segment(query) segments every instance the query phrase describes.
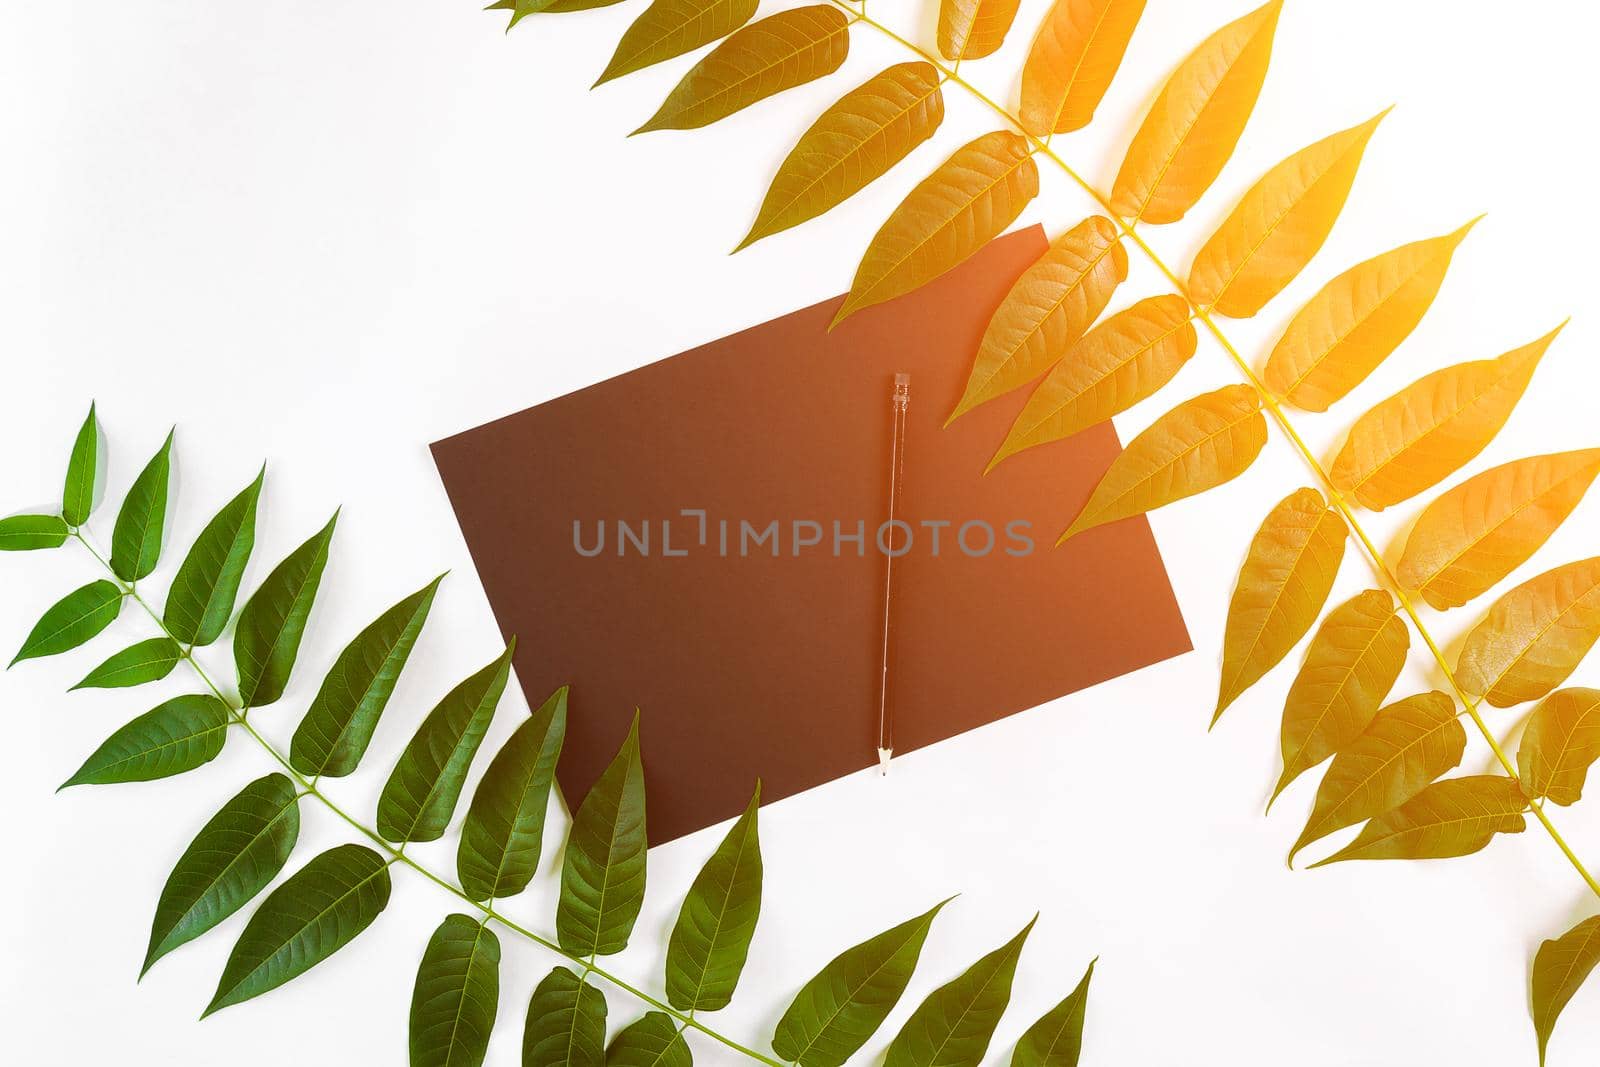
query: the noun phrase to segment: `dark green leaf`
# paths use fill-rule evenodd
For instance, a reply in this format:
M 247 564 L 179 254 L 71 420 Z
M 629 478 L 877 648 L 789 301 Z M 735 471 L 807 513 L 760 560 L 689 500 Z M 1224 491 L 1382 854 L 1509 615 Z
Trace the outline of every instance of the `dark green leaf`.
M 1583 920 L 1559 938 L 1543 941 L 1536 955 L 1532 975 L 1532 1003 L 1541 1067 L 1544 1063 L 1548 1041 L 1563 1009 L 1600 962 L 1600 915 Z
M 594 785 L 574 817 L 564 861 L 556 921 L 558 941 L 563 949 L 579 957 L 614 954 L 625 948 L 642 904 L 645 886 L 647 842 L 644 780 L 639 751 L 637 711 L 629 732 L 619 752 Z
M 179 569 L 168 596 L 164 614 L 166 627 L 175 639 L 191 646 L 205 646 L 218 639 L 230 619 L 242 577 L 253 547 L 256 511 L 265 471 L 264 465 L 254 482 L 234 497 L 204 528 Z
M 838 955 L 803 987 L 780 1019 L 771 1045 L 781 1059 L 810 1067 L 840 1067 L 869 1040 L 898 1002 L 910 981 L 931 925 L 947 899 L 923 914 L 872 937 Z
M 214 759 L 223 748 L 229 721 L 227 706 L 210 693 L 175 697 L 128 723 L 106 740 L 60 788 L 83 784 L 106 784 L 156 780 L 192 770 Z
M 26 551 L 57 548 L 64 544 L 69 534 L 68 526 L 59 516 L 41 515 L 17 515 L 0 519 L 0 551 Z
M 663 1011 L 651 1011 L 624 1029 L 614 1038 L 606 1053 L 605 1067 L 692 1067 L 692 1054 L 674 1019 Z
M 665 964 L 667 997 L 671 1005 L 681 1011 L 712 1011 L 729 1004 L 745 963 L 760 911 L 763 870 L 758 837 L 759 782 L 748 806 L 692 884 L 670 938 Z
M 405 749 L 381 793 L 377 813 L 377 829 L 389 841 L 433 841 L 444 835 L 473 759 L 490 724 L 508 678 L 516 643 L 514 637 L 502 655 L 450 691 L 429 714 Z
M 1011 1067 L 1076 1067 L 1079 1061 L 1089 987 L 1095 964 L 1092 960 L 1078 986 L 1062 1001 L 1027 1030 L 1019 1040 L 1011 1060 Z
M 368 626 L 344 649 L 334 664 L 293 737 L 290 760 L 295 769 L 305 775 L 337 777 L 353 773 L 369 745 L 377 725 L 427 617 L 442 575 L 423 588 L 394 605 Z
M 482 923 L 462 914 L 452 914 L 436 929 L 426 949 L 416 979 L 410 1013 L 409 1038 L 411 1067 L 481 1067 L 497 1014 L 501 952 L 498 938 Z
M 94 403 L 80 429 L 71 452 L 65 480 L 62 517 L 70 526 L 77 527 L 86 522 L 92 510 L 98 474 L 98 452 L 99 434 Z
M 135 480 L 116 519 L 113 534 L 110 566 L 117 576 L 128 583 L 136 582 L 154 571 L 160 556 L 164 531 L 170 473 L 170 454 L 174 435 L 170 432 L 164 444 Z
M 74 591 L 50 607 L 35 626 L 10 664 L 58 654 L 80 646 L 101 632 L 115 620 L 121 609 L 124 595 L 117 585 L 107 580 L 98 580 Z
M 298 797 L 293 783 L 283 774 L 271 774 L 249 784 L 208 821 L 177 862 L 159 897 L 141 977 L 163 955 L 203 934 L 239 910 L 282 870 L 297 840 L 299 829 Z
M 234 650 L 241 702 L 247 708 L 267 705 L 280 698 L 288 681 L 328 557 L 329 546 L 338 518 L 337 511 L 324 528 L 295 550 L 271 572 L 240 612 L 235 635 Z
M 250 999 L 286 983 L 329 957 L 369 927 L 388 903 L 391 889 L 388 861 L 368 847 L 347 843 L 322 853 L 273 891 L 253 914 L 227 962 L 217 990 L 204 1015 Z
M 166 636 L 140 642 L 113 655 L 93 670 L 72 689 L 131 687 L 162 679 L 169 675 L 182 656 L 182 649 Z
M 1024 944 L 1038 916 L 1034 918 L 1012 940 L 981 958 L 959 977 L 933 991 L 912 1014 L 887 1050 L 885 1067 L 978 1067 L 1009 1001 L 1014 972 Z
M 510 897 L 523 891 L 537 871 L 553 774 L 565 734 L 567 689 L 562 686 L 518 729 L 494 758 L 477 789 L 464 822 L 456 865 L 463 889 L 473 900 Z
M 529 1004 L 524 1031 L 522 1067 L 603 1067 L 606 1057 L 605 1048 L 607 1005 L 603 995 L 565 967 L 556 967 L 536 987 Z

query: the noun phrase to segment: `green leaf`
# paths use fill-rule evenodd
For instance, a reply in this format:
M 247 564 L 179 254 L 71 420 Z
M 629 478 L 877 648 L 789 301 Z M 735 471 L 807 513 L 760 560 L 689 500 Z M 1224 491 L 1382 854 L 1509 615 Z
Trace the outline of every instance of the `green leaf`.
M 1025 941 L 1037 919 L 1037 915 L 1008 942 L 980 959 L 957 978 L 935 990 L 912 1014 L 888 1048 L 884 1067 L 978 1067 L 1009 1000 L 1015 969 Z
M 449 692 L 426 718 L 405 749 L 383 789 L 377 809 L 377 827 L 382 837 L 395 842 L 436 840 L 445 833 L 473 759 L 490 724 L 508 678 L 516 643 L 514 637 L 500 656 Z
M 460 913 L 447 916 L 430 939 L 418 971 L 411 1006 L 409 1025 L 410 1067 L 481 1067 L 497 1013 L 501 951 L 498 939 L 484 924 Z
M 164 616 L 165 627 L 176 640 L 192 646 L 207 646 L 219 637 L 231 617 L 244 570 L 253 549 L 256 511 L 265 472 L 264 465 L 254 482 L 234 497 L 204 528 L 179 569 L 167 598 Z
M 156 780 L 192 770 L 212 760 L 222 751 L 229 722 L 228 707 L 210 693 L 179 696 L 132 720 L 109 737 L 60 788 L 84 784 L 106 784 Z
M 62 518 L 72 527 L 82 526 L 90 516 L 93 506 L 98 473 L 98 455 L 99 433 L 94 403 L 77 435 L 70 456 L 64 485 Z
M 763 870 L 757 826 L 760 791 L 759 782 L 747 807 L 692 884 L 670 938 L 666 959 L 666 988 L 669 1004 L 681 1011 L 713 1011 L 729 1004 L 745 963 L 760 911 Z
M 57 548 L 64 544 L 69 532 L 67 525 L 60 517 L 47 515 L 17 515 L 0 519 L 0 551 L 26 551 Z
M 1311 867 L 1348 860 L 1425 859 L 1450 858 L 1472 854 L 1484 848 L 1497 833 L 1522 833 L 1528 802 L 1515 779 L 1494 774 L 1446 779 L 1428 786 L 1407 803 L 1367 823 L 1352 843 Z
M 565 735 L 567 690 L 564 686 L 549 697 L 533 715 L 515 731 L 491 763 L 477 789 L 464 822 L 457 858 L 458 875 L 465 892 L 476 901 L 514 896 L 525 889 L 537 870 L 553 775 Z
M 299 831 L 298 795 L 291 780 L 277 772 L 254 781 L 226 803 L 202 829 L 179 858 L 159 897 L 141 977 L 160 957 L 207 932 L 243 907 L 282 870 L 297 840 Z
M 114 573 L 125 582 L 136 582 L 154 571 L 160 556 L 165 523 L 173 433 L 169 432 L 164 444 L 135 480 L 125 499 L 114 526 L 110 564 Z
M 265 579 L 240 612 L 234 639 L 234 652 L 242 706 L 248 708 L 269 705 L 281 697 L 291 673 L 328 556 L 329 546 L 339 516 L 337 511 L 324 528 L 292 552 Z
M 1600 915 L 1583 920 L 1559 938 L 1543 941 L 1536 955 L 1532 975 L 1532 1004 L 1541 1067 L 1544 1063 L 1548 1042 L 1562 1010 L 1600 962 Z
M 898 1002 L 910 981 L 931 925 L 948 899 L 922 914 L 872 937 L 835 957 L 801 989 L 778 1023 L 771 1046 L 781 1059 L 808 1067 L 840 1067 L 869 1040 Z
M 1096 960 L 1091 962 L 1074 991 L 1031 1026 L 1018 1041 L 1011 1060 L 1011 1067 L 1076 1067 L 1079 1061 L 1089 988 Z
M 354 772 L 365 753 L 429 612 L 443 574 L 424 587 L 391 607 L 353 639 L 336 660 L 291 741 L 290 762 L 297 771 L 308 776 L 340 777 Z
M 614 1038 L 606 1053 L 605 1067 L 692 1067 L 692 1055 L 673 1018 L 664 1012 L 651 1011 L 624 1029 Z
M 169 675 L 182 656 L 182 649 L 169 638 L 159 637 L 137 643 L 113 655 L 93 670 L 71 689 L 131 687 L 162 679 Z
M 9 666 L 26 660 L 59 654 L 80 646 L 104 630 L 120 613 L 124 594 L 115 583 L 102 579 L 77 589 L 50 607 L 31 631 Z
M 654 0 L 626 30 L 607 66 L 594 84 L 599 85 L 618 77 L 679 56 L 726 36 L 747 22 L 756 12 L 759 0 Z
M 522 1067 L 603 1067 L 606 1058 L 605 1047 L 607 1006 L 604 995 L 565 967 L 556 967 L 537 986 L 529 1003 L 524 1030 Z
M 322 853 L 273 891 L 253 914 L 229 957 L 215 994 L 202 1017 L 263 994 L 299 976 L 344 947 L 370 925 L 388 904 L 391 888 L 388 861 L 368 847 L 348 843 Z
M 646 800 L 638 737 L 639 716 L 637 710 L 629 732 L 617 755 L 596 782 L 575 815 L 566 850 L 556 921 L 558 940 L 562 948 L 576 956 L 609 955 L 625 948 L 643 902 L 646 872 Z

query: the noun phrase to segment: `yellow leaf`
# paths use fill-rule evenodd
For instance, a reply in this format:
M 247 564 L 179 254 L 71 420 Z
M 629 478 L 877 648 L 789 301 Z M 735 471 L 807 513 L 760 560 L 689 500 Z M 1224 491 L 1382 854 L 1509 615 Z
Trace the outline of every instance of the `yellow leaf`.
M 999 131 L 986 134 L 959 149 L 906 197 L 874 236 L 858 268 L 849 294 L 833 321 L 834 326 L 856 311 L 915 290 L 968 258 L 1012 223 L 1038 191 L 1038 171 L 1028 141 L 1017 133 Z
M 1513 779 L 1495 774 L 1447 779 L 1428 786 L 1405 804 L 1369 822 L 1350 845 L 1311 867 L 1347 860 L 1420 859 L 1450 858 L 1472 854 L 1484 848 L 1496 833 L 1519 833 L 1526 827 L 1522 813 L 1529 805 Z
M 889 67 L 843 97 L 816 120 L 781 164 L 751 229 L 736 250 L 825 213 L 882 175 L 938 130 L 945 113 L 937 68 L 920 60 Z
M 1300 849 L 1334 832 L 1389 812 L 1412 799 L 1442 774 L 1460 765 L 1467 736 L 1458 718 L 1456 703 L 1445 693 L 1434 691 L 1402 699 L 1379 710 L 1367 728 L 1348 748 L 1336 755 L 1319 787 L 1313 811 L 1289 855 L 1290 865 Z
M 1377 512 L 1433 486 L 1476 456 L 1490 442 L 1508 418 L 1560 327 L 1536 341 L 1494 359 L 1458 364 L 1429 374 L 1370 409 L 1353 426 L 1330 471 L 1331 482 L 1342 492 L 1353 495 L 1364 506 Z
M 1341 517 L 1314 488 L 1300 488 L 1277 504 L 1269 513 L 1253 538 L 1230 603 L 1224 637 L 1222 672 L 1213 725 L 1230 704 L 1271 669 L 1304 637 L 1322 611 L 1343 558 L 1347 529 Z
M 1588 769 L 1600 756 L 1600 690 L 1589 688 L 1571 688 L 1556 691 L 1538 705 L 1528 721 L 1518 748 L 1518 766 L 1525 790 L 1531 797 L 1546 797 L 1556 804 L 1567 806 L 1580 800 Z
M 1027 58 L 1022 77 L 1020 116 L 1023 127 L 1035 136 L 1072 132 L 1088 125 L 1122 62 L 1126 48 L 1145 7 L 1145 0 L 1055 0 L 1040 28 Z
M 937 45 L 942 56 L 948 60 L 976 59 L 990 55 L 1000 47 L 1016 15 L 1020 0 L 941 0 L 937 33 Z
M 773 95 L 832 73 L 843 63 L 849 48 L 848 23 L 842 11 L 828 3 L 782 11 L 738 29 L 693 67 L 675 87 L 654 115 L 634 132 L 703 127 Z
M 1538 1043 L 1540 1066 L 1544 1064 L 1549 1039 L 1563 1009 L 1600 962 L 1600 916 L 1594 916 L 1580 922 L 1561 937 L 1544 941 L 1537 952 L 1533 967 L 1531 989 L 1533 1015 Z
M 1030 397 L 987 469 L 991 470 L 1004 459 L 1027 448 L 1065 438 L 1106 420 L 1159 390 L 1195 352 L 1197 340 L 1187 301 L 1174 295 L 1148 298 L 1114 315 L 1071 347 Z
M 1600 636 L 1600 557 L 1592 557 L 1551 569 L 1508 591 L 1492 605 L 1486 618 L 1469 633 L 1458 658 L 1456 676 L 1464 691 L 1497 707 L 1507 707 L 1541 698 L 1563 683 Z
M 1182 218 L 1212 184 L 1234 150 L 1253 109 L 1265 77 L 1282 0 L 1272 1 L 1217 31 L 1190 54 L 1172 75 L 1132 141 L 1111 192 L 1112 210 L 1125 219 L 1167 224 Z
M 946 424 L 982 403 L 1029 382 L 1062 357 L 1100 315 L 1116 288 L 1127 276 L 1128 262 L 1114 225 L 1106 218 L 1095 216 L 1066 232 L 1018 279 L 992 317 L 981 342 L 965 392 Z
M 731 33 L 750 20 L 758 7 L 758 0 L 654 0 L 628 28 L 595 86 L 647 67 L 685 54 Z
M 1386 591 L 1368 590 L 1335 608 L 1320 625 L 1286 700 L 1281 731 L 1281 746 L 1284 768 L 1273 794 L 1273 800 L 1300 774 L 1350 746 L 1366 729 L 1403 668 L 1409 644 L 1409 632 Z
M 1248 385 L 1233 385 L 1189 399 L 1161 416 L 1114 459 L 1082 511 L 1058 540 L 1058 545 L 1075 534 L 1106 523 L 1142 514 L 1230 481 L 1250 466 L 1266 442 L 1266 423 L 1261 414 L 1259 395 Z
M 1600 448 L 1529 457 L 1492 468 L 1447 491 L 1426 508 L 1409 534 L 1395 574 L 1406 588 L 1418 590 L 1432 607 L 1442 610 L 1461 605 L 1488 590 L 1536 552 L 1578 504 L 1600 470 Z
M 1268 359 L 1262 377 L 1266 386 L 1285 401 L 1304 410 L 1323 412 L 1361 382 L 1410 335 L 1436 297 L 1454 252 L 1477 220 L 1473 220 L 1453 233 L 1404 245 L 1354 266 L 1329 282 L 1295 315 Z
M 1297 152 L 1272 168 L 1249 190 L 1196 256 L 1190 272 L 1189 293 L 1195 303 L 1236 319 L 1253 316 L 1297 276 L 1324 243 L 1346 201 L 1367 143 L 1386 111 L 1364 123 L 1332 135 Z

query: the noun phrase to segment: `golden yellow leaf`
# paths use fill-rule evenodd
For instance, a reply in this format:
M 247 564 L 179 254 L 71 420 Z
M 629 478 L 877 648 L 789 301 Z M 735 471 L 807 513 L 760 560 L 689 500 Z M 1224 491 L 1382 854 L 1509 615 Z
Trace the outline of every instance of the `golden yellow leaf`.
M 1544 941 L 1536 954 L 1531 979 L 1532 1007 L 1538 1045 L 1540 1066 L 1544 1065 L 1549 1038 L 1563 1009 L 1600 962 L 1600 916 L 1593 916 L 1580 922 L 1559 938 Z
M 996 130 L 961 147 L 930 176 L 913 189 L 874 236 L 856 272 L 850 292 L 833 321 L 834 326 L 858 310 L 910 292 L 964 261 L 1007 227 L 1038 192 L 1038 173 L 1029 142 L 1019 134 Z
M 1262 376 L 1266 386 L 1286 402 L 1305 410 L 1323 412 L 1361 382 L 1410 335 L 1436 297 L 1454 252 L 1477 220 L 1473 220 L 1453 233 L 1404 245 L 1354 266 L 1326 284 L 1293 318 L 1266 362 Z
M 1225 631 L 1220 687 L 1212 725 L 1232 702 L 1276 665 L 1307 633 L 1322 611 L 1343 558 L 1347 531 L 1344 521 L 1316 489 L 1300 488 L 1278 503 L 1269 513 L 1253 538 L 1230 603 Z
M 1405 588 L 1419 590 L 1429 604 L 1439 610 L 1459 606 L 1485 592 L 1533 555 L 1575 508 L 1600 470 L 1600 448 L 1524 458 L 1490 469 L 1445 492 L 1424 510 L 1408 537 L 1395 573 Z
M 1195 352 L 1197 340 L 1187 301 L 1175 295 L 1148 298 L 1114 315 L 1071 347 L 1030 397 L 986 471 L 1016 452 L 1073 435 L 1108 419 L 1159 390 Z
M 1158 418 L 1115 458 L 1079 515 L 1057 541 L 1058 545 L 1075 534 L 1103 524 L 1147 512 L 1230 481 L 1250 466 L 1266 442 L 1266 423 L 1260 412 L 1260 397 L 1251 386 L 1233 385 L 1189 399 Z
M 1494 359 L 1461 363 L 1429 374 L 1373 407 L 1354 424 L 1329 474 L 1334 486 L 1375 512 L 1405 500 L 1434 485 L 1474 458 L 1493 438 L 1507 420 L 1548 347 L 1562 327 L 1536 341 Z
M 1348 748 L 1336 755 L 1320 784 L 1311 816 L 1288 856 L 1291 865 L 1300 849 L 1334 832 L 1389 812 L 1412 799 L 1442 774 L 1460 765 L 1467 735 L 1458 718 L 1456 703 L 1445 693 L 1434 691 L 1408 697 L 1380 709 L 1368 727 Z
M 1458 658 L 1455 678 L 1464 691 L 1497 707 L 1507 707 L 1541 698 L 1563 683 L 1600 636 L 1600 557 L 1592 557 L 1551 569 L 1508 591 L 1492 605 L 1485 619 L 1469 633 Z
M 945 115 L 937 68 L 921 60 L 889 67 L 844 96 L 813 123 L 779 167 L 751 229 L 735 251 L 815 217 L 849 198 L 895 165 L 936 131 Z
M 1518 766 L 1525 790 L 1531 797 L 1546 797 L 1558 805 L 1572 805 L 1580 799 L 1588 768 L 1600 757 L 1600 690 L 1589 688 L 1571 688 L 1556 691 L 1538 705 L 1528 721 L 1518 748 Z
M 1111 208 L 1124 219 L 1168 224 L 1182 218 L 1212 184 L 1234 150 L 1253 109 L 1265 77 L 1282 0 L 1272 1 L 1218 30 L 1185 59 L 1174 72 L 1135 135 L 1112 188 Z
M 606 67 L 594 84 L 596 86 L 647 67 L 685 54 L 731 33 L 750 20 L 756 12 L 759 0 L 652 0 L 651 4 L 628 27 Z
M 1021 90 L 1020 118 L 1024 129 L 1036 136 L 1070 132 L 1088 125 L 1122 62 L 1129 41 L 1145 7 L 1145 0 L 1056 0 L 1041 25 L 1024 66 Z
M 702 127 L 778 93 L 832 73 L 843 63 L 849 48 L 848 23 L 842 11 L 829 3 L 785 10 L 740 28 L 696 64 L 671 92 L 654 115 L 634 133 L 665 129 L 688 129 Z
M 1403 668 L 1409 644 L 1409 632 L 1387 592 L 1369 589 L 1337 607 L 1327 615 L 1314 637 L 1285 703 L 1281 732 L 1283 771 L 1273 793 L 1273 800 L 1300 774 L 1350 746 L 1366 729 Z
M 940 54 L 948 60 L 975 59 L 990 55 L 1000 47 L 1016 15 L 1021 0 L 941 0 L 937 32 L 937 44 Z
M 1232 318 L 1252 317 L 1298 275 L 1326 240 L 1345 203 L 1369 138 L 1387 111 L 1362 124 L 1333 134 L 1291 155 L 1268 171 L 1247 193 L 1197 254 L 1189 276 L 1189 293 L 1195 303 Z
M 1033 380 L 1066 353 L 1097 319 L 1117 287 L 1127 277 L 1127 257 L 1113 222 L 1095 215 L 1065 233 L 1017 280 L 991 319 L 983 337 L 963 396 L 945 425 L 976 406 Z
M 1526 828 L 1522 813 L 1529 807 L 1515 780 L 1502 775 L 1462 776 L 1436 782 L 1396 809 L 1368 822 L 1351 844 L 1311 867 L 1349 860 L 1416 859 L 1450 858 L 1472 854 L 1484 848 L 1496 833 L 1520 833 Z

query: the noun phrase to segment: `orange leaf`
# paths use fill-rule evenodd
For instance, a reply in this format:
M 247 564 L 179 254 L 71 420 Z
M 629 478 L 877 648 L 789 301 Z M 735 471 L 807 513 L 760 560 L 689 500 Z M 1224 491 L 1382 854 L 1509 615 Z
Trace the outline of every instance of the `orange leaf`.
M 1253 186 L 1198 253 L 1190 270 L 1189 289 L 1194 302 L 1236 319 L 1253 316 L 1297 276 L 1324 243 L 1346 201 L 1367 143 L 1386 111 L 1364 123 L 1332 135 L 1300 150 L 1272 168 Z
M 1161 416 L 1114 459 L 1082 511 L 1058 540 L 1057 545 L 1083 530 L 1153 510 L 1232 480 L 1249 467 L 1266 443 L 1266 423 L 1260 411 L 1260 397 L 1251 386 L 1233 385 L 1189 399 Z
M 1213 725 L 1230 704 L 1271 669 L 1304 637 L 1322 611 L 1343 558 L 1347 529 L 1339 513 L 1328 507 L 1322 494 L 1311 488 L 1300 488 L 1275 505 L 1253 538 L 1230 603 L 1224 638 L 1222 672 Z
M 816 120 L 781 164 L 748 235 L 734 251 L 815 217 L 844 201 L 891 168 L 936 131 L 945 115 L 937 68 L 921 61 L 893 65 L 845 95 Z
M 975 59 L 990 55 L 1000 47 L 1016 16 L 1020 0 L 941 0 L 937 33 L 937 44 L 940 54 L 948 60 Z
M 1168 224 L 1182 218 L 1212 184 L 1234 150 L 1253 109 L 1265 77 L 1282 0 L 1272 1 L 1217 31 L 1190 54 L 1171 76 L 1131 143 L 1111 192 L 1112 211 L 1125 219 Z
M 1485 619 L 1469 633 L 1457 661 L 1457 680 L 1465 692 L 1498 707 L 1506 707 L 1543 697 L 1567 679 L 1600 635 L 1600 557 L 1593 557 L 1549 570 L 1510 590 L 1494 603 Z
M 1540 548 L 1577 505 L 1600 470 L 1600 448 L 1529 457 L 1492 468 L 1447 491 L 1425 509 L 1409 535 L 1395 574 L 1406 588 L 1419 590 L 1430 605 L 1441 610 L 1459 606 L 1490 589 Z
M 1320 625 L 1285 702 L 1280 742 L 1285 767 L 1273 792 L 1274 800 L 1297 776 L 1350 746 L 1366 729 L 1403 668 L 1410 636 L 1387 591 L 1368 590 L 1335 608 Z
M 1070 132 L 1088 125 L 1122 62 L 1126 48 L 1145 7 L 1145 0 L 1056 0 L 1039 29 L 1022 74 L 1020 118 L 1024 129 L 1036 136 Z
M 1169 295 L 1146 299 L 1114 315 L 1072 347 L 1030 397 L 987 469 L 1024 449 L 1067 437 L 1108 419 L 1159 390 L 1195 352 L 1197 340 L 1188 304 L 1183 298 Z
M 1354 266 L 1329 282 L 1295 315 L 1268 359 L 1262 375 L 1265 384 L 1285 401 L 1304 410 L 1323 412 L 1361 382 L 1408 337 L 1431 305 L 1443 281 L 1453 253 L 1477 219 L 1453 233 L 1404 245 Z
M 843 63 L 849 48 L 848 23 L 842 11 L 828 3 L 782 11 L 738 29 L 695 65 L 675 87 L 654 115 L 634 133 L 665 129 L 687 129 L 703 127 L 773 95 L 832 73 Z
M 1350 845 L 1311 867 L 1347 860 L 1418 859 L 1452 858 L 1472 854 L 1486 847 L 1496 833 L 1520 833 L 1526 828 L 1522 813 L 1529 807 L 1515 780 L 1501 775 L 1483 775 L 1448 779 L 1434 783 L 1401 806 L 1369 822 Z
M 1128 262 L 1115 225 L 1099 216 L 1088 218 L 1064 234 L 1017 280 L 993 316 L 984 334 L 964 395 L 945 425 L 978 405 L 1033 380 L 1066 352 L 1100 315 L 1116 288 L 1127 276 Z
M 1027 139 L 1016 133 L 997 131 L 982 136 L 962 147 L 908 195 L 874 236 L 857 270 L 850 292 L 833 321 L 833 326 L 860 309 L 910 292 L 964 261 L 1009 225 L 1038 191 L 1038 173 Z
M 1407 499 L 1432 486 L 1474 458 L 1490 442 L 1509 417 L 1543 355 L 1561 327 L 1538 340 L 1494 359 L 1458 364 L 1427 375 L 1372 408 L 1357 421 L 1334 462 L 1330 475 L 1333 485 L 1375 511 Z
M 596 86 L 627 74 L 687 53 L 729 34 L 753 18 L 759 0 L 654 0 L 626 30 L 606 68 L 595 82 Z
M 1518 750 L 1518 766 L 1525 790 L 1531 797 L 1547 797 L 1554 803 L 1565 806 L 1573 804 L 1580 799 L 1588 768 L 1600 757 L 1600 690 L 1589 688 L 1570 688 L 1556 691 L 1538 705 L 1527 723 Z
M 1561 1012 L 1600 962 L 1600 916 L 1592 916 L 1580 922 L 1560 937 L 1542 942 L 1536 954 L 1531 977 L 1531 999 L 1539 1053 L 1539 1064 L 1543 1067 L 1548 1043 Z

